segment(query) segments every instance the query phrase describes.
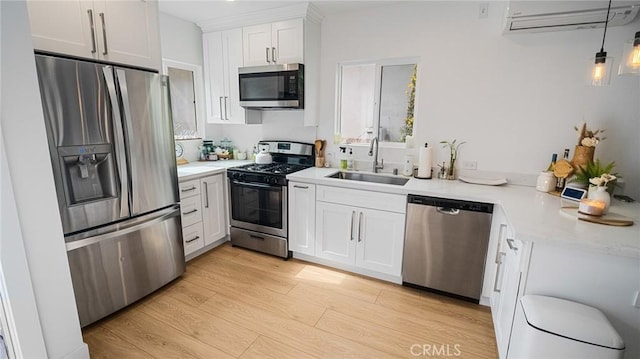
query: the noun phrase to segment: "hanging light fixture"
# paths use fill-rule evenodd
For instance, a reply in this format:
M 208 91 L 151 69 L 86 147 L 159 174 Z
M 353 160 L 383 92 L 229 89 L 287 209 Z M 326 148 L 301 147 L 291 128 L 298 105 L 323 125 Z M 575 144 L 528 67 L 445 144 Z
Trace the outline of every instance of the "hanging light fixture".
M 605 23 L 602 45 L 600 51 L 596 53 L 595 58 L 592 58 L 590 74 L 588 80 L 588 84 L 592 86 L 603 86 L 609 84 L 613 58 L 607 56 L 607 52 L 604 51 L 604 46 L 611 5 L 611 0 L 609 1 Z
M 635 33 L 634 40 L 628 42 L 625 46 L 622 61 L 620 65 L 618 74 L 623 75 L 629 74 L 640 75 L 640 31 Z

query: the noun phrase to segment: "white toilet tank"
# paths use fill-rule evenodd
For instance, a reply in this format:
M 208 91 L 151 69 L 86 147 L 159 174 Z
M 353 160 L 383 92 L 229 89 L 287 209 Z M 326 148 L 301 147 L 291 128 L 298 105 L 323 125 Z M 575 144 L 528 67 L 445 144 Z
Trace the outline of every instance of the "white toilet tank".
M 542 358 L 546 359 L 557 358 L 589 358 L 606 359 L 623 358 L 625 346 L 623 340 L 602 312 L 595 308 L 582 304 L 562 299 L 544 296 L 527 295 L 522 297 L 517 306 L 508 353 L 508 359 L 531 358 Z

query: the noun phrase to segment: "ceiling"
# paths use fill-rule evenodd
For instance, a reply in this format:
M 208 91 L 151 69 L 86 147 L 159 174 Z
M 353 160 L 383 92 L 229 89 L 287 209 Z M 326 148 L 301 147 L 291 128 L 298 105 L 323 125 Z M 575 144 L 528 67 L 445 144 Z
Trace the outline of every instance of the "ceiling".
M 296 1 L 292 0 L 282 1 L 253 0 L 159 0 L 159 7 L 161 12 L 195 23 L 218 19 L 238 16 L 302 3 L 306 3 L 309 1 Z M 321 15 L 325 16 L 337 13 L 350 11 L 379 6 L 385 6 L 393 3 L 397 4 L 400 1 L 385 1 L 381 0 L 375 1 L 342 1 L 320 0 L 309 2 L 317 8 Z

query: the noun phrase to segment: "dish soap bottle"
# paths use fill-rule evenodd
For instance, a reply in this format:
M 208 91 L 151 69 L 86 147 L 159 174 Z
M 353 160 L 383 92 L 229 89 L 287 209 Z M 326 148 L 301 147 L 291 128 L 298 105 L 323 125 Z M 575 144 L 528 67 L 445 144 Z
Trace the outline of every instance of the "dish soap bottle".
M 354 160 L 353 155 L 352 148 L 349 148 L 349 152 L 347 158 L 347 170 L 354 170 Z
M 339 147 L 340 153 L 340 169 L 344 170 L 347 169 L 346 147 L 342 146 Z

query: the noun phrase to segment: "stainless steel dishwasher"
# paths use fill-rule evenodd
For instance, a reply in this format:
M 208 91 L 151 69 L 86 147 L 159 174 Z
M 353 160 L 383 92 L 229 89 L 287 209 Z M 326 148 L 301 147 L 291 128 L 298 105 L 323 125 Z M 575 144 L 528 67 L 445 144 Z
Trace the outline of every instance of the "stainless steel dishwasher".
M 416 287 L 478 303 L 481 295 L 485 262 L 490 233 L 493 204 L 421 196 L 408 195 L 406 231 L 403 264 L 403 285 Z

